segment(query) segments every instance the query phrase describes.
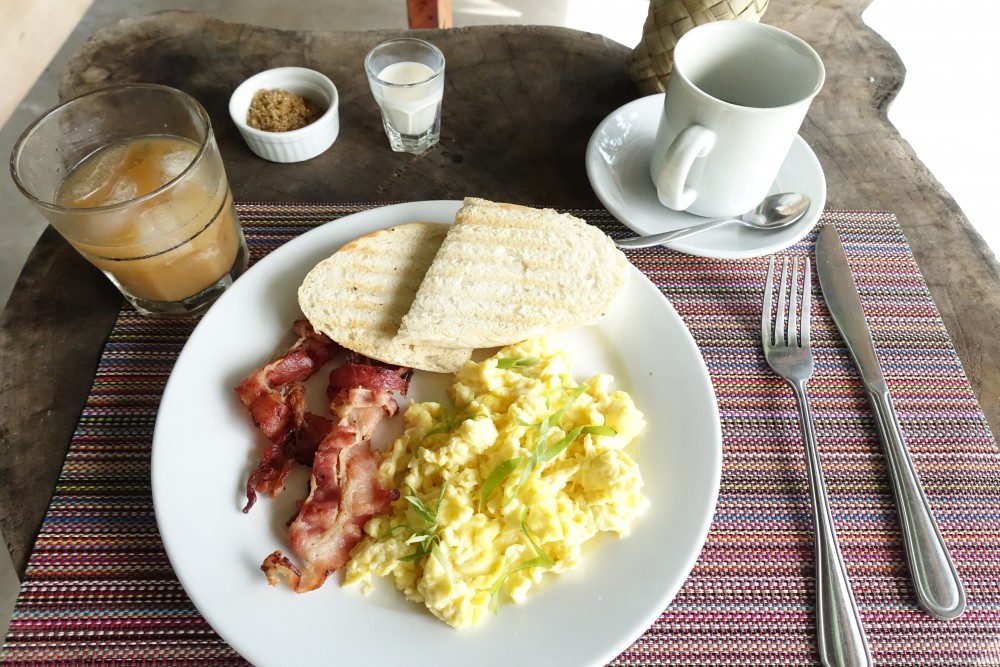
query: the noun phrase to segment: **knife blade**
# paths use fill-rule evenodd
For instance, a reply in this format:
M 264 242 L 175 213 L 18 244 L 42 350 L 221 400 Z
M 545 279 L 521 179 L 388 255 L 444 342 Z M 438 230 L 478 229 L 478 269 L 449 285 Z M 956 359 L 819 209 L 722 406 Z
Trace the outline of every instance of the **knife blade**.
M 815 251 L 817 272 L 822 292 L 834 321 L 856 364 L 875 415 L 883 445 L 891 483 L 897 505 L 909 568 L 919 602 L 933 617 L 944 620 L 956 618 L 964 612 L 966 602 L 964 589 L 938 527 L 907 449 L 867 322 L 857 288 L 837 228 L 829 223 L 819 233 Z

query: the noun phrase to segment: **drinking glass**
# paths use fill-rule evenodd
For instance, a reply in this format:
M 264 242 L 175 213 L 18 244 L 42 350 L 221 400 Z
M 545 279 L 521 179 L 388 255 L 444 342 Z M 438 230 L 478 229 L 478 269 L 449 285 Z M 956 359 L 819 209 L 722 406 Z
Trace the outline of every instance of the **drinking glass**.
M 438 143 L 440 135 L 441 111 L 444 86 L 445 59 L 440 50 L 432 44 L 416 38 L 399 38 L 380 43 L 368 53 L 365 60 L 365 68 L 373 95 L 380 108 L 384 128 L 393 151 L 419 154 Z
M 209 118 L 202 106 L 186 93 L 163 85 L 130 84 L 99 89 L 79 96 L 47 112 L 26 129 L 14 147 L 10 166 L 13 180 L 22 193 L 69 243 L 109 278 L 140 313 L 161 316 L 189 316 L 204 312 L 247 267 L 248 251 Z

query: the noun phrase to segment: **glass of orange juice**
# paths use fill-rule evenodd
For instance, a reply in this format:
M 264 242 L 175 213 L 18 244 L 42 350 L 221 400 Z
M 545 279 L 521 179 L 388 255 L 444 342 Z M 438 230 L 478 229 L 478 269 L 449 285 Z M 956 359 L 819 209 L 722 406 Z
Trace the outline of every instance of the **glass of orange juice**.
M 11 157 L 11 171 L 15 184 L 62 236 L 116 285 L 130 303 L 143 314 L 166 316 L 187 316 L 202 313 L 247 268 L 248 251 L 208 114 L 196 100 L 182 91 L 155 84 L 129 84 L 96 90 L 66 102 L 37 119 L 18 139 Z

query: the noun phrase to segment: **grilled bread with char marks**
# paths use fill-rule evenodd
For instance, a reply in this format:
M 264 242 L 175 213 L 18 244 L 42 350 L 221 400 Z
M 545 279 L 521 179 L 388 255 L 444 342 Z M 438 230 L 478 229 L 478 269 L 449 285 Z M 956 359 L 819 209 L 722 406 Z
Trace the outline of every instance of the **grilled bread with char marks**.
M 439 223 L 416 222 L 391 227 L 368 234 L 351 241 L 310 271 L 298 291 L 299 306 L 313 327 L 348 349 L 383 362 L 436 372 L 457 372 L 471 355 L 471 348 L 443 347 L 402 341 L 396 334 L 402 318 L 410 306 L 420 283 L 452 225 Z
M 595 323 L 607 312 L 612 302 L 627 284 L 629 262 L 605 233 L 578 218 L 549 209 L 537 209 L 467 197 L 423 280 L 407 313 L 402 317 L 398 339 L 410 344 L 459 349 L 498 347 Z

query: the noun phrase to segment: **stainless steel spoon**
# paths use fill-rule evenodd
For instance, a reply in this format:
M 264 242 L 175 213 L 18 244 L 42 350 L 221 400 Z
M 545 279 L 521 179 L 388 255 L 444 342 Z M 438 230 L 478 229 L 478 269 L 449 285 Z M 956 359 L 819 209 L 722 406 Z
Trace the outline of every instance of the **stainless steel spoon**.
M 716 219 L 668 232 L 616 240 L 616 245 L 621 248 L 641 248 L 659 245 L 695 234 L 731 224 L 740 224 L 759 230 L 768 231 L 782 228 L 799 220 L 809 210 L 810 200 L 807 195 L 796 193 L 777 193 L 767 197 L 753 210 L 738 217 Z

